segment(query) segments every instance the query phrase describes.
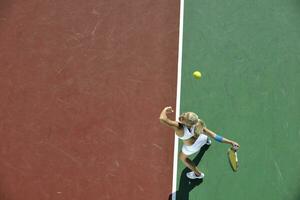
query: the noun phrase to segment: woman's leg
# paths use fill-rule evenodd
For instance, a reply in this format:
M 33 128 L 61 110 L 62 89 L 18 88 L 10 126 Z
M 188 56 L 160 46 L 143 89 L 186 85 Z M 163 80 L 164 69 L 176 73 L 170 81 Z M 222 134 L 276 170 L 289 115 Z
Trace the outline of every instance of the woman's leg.
M 188 158 L 188 156 L 181 152 L 180 152 L 179 156 L 180 160 L 182 160 L 183 163 L 198 176 L 202 175 L 201 174 L 200 170 L 197 167 L 193 161 Z

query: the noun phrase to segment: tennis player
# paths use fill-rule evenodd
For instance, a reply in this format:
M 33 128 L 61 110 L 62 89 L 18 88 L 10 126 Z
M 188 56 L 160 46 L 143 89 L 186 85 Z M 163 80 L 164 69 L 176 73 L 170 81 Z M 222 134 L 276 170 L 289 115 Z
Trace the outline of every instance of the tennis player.
M 167 115 L 174 112 L 172 107 L 168 106 L 163 109 L 161 113 L 159 118 L 160 122 L 174 129 L 175 133 L 183 142 L 182 150 L 179 155 L 180 160 L 192 171 L 186 174 L 187 177 L 191 179 L 200 179 L 204 178 L 204 173 L 200 171 L 193 161 L 188 157 L 200 151 L 201 147 L 205 145 L 205 144 L 210 145 L 211 143 L 210 137 L 221 143 L 231 144 L 235 149 L 239 149 L 239 144 L 234 141 L 225 138 L 215 133 L 207 128 L 202 120 L 198 118 L 197 114 L 190 112 L 182 113 L 179 118 L 178 122 L 173 120 L 169 119 Z

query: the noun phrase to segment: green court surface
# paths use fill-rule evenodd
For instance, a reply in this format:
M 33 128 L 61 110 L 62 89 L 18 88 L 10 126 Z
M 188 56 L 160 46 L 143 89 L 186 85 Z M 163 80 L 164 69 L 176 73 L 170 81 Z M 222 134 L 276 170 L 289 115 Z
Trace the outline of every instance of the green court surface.
M 199 167 L 206 175 L 203 182 L 188 181 L 182 175 L 185 166 L 178 160 L 177 188 L 181 188 L 182 195 L 176 199 L 203 200 L 228 200 L 233 199 L 254 200 L 300 200 L 300 194 L 300 86 L 300 0 L 232 0 L 226 1 L 206 0 L 185 1 L 183 35 L 182 78 L 180 112 L 195 111 L 206 123 L 208 128 L 230 139 L 237 141 L 241 146 L 239 152 L 240 170 L 235 173 L 231 171 L 226 155 L 228 145 L 218 143 L 214 141 L 201 160 Z M 203 77 L 197 81 L 192 78 L 193 70 L 201 70 Z M 180 141 L 179 151 L 182 149 Z

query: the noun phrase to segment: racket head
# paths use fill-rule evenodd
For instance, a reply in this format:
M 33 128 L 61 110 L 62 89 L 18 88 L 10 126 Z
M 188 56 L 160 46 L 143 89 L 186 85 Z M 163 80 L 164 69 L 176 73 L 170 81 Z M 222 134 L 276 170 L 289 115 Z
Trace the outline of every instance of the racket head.
M 235 149 L 231 148 L 230 148 L 228 150 L 228 159 L 231 167 L 234 172 L 236 172 L 237 171 L 239 166 L 238 162 L 237 151 Z

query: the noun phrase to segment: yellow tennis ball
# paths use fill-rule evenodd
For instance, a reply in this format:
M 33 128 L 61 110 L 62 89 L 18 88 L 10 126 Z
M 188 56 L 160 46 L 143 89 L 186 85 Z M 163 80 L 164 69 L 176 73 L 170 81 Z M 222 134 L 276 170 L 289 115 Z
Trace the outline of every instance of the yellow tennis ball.
M 202 75 L 200 71 L 195 71 L 194 70 L 193 75 L 195 79 L 200 79 Z

